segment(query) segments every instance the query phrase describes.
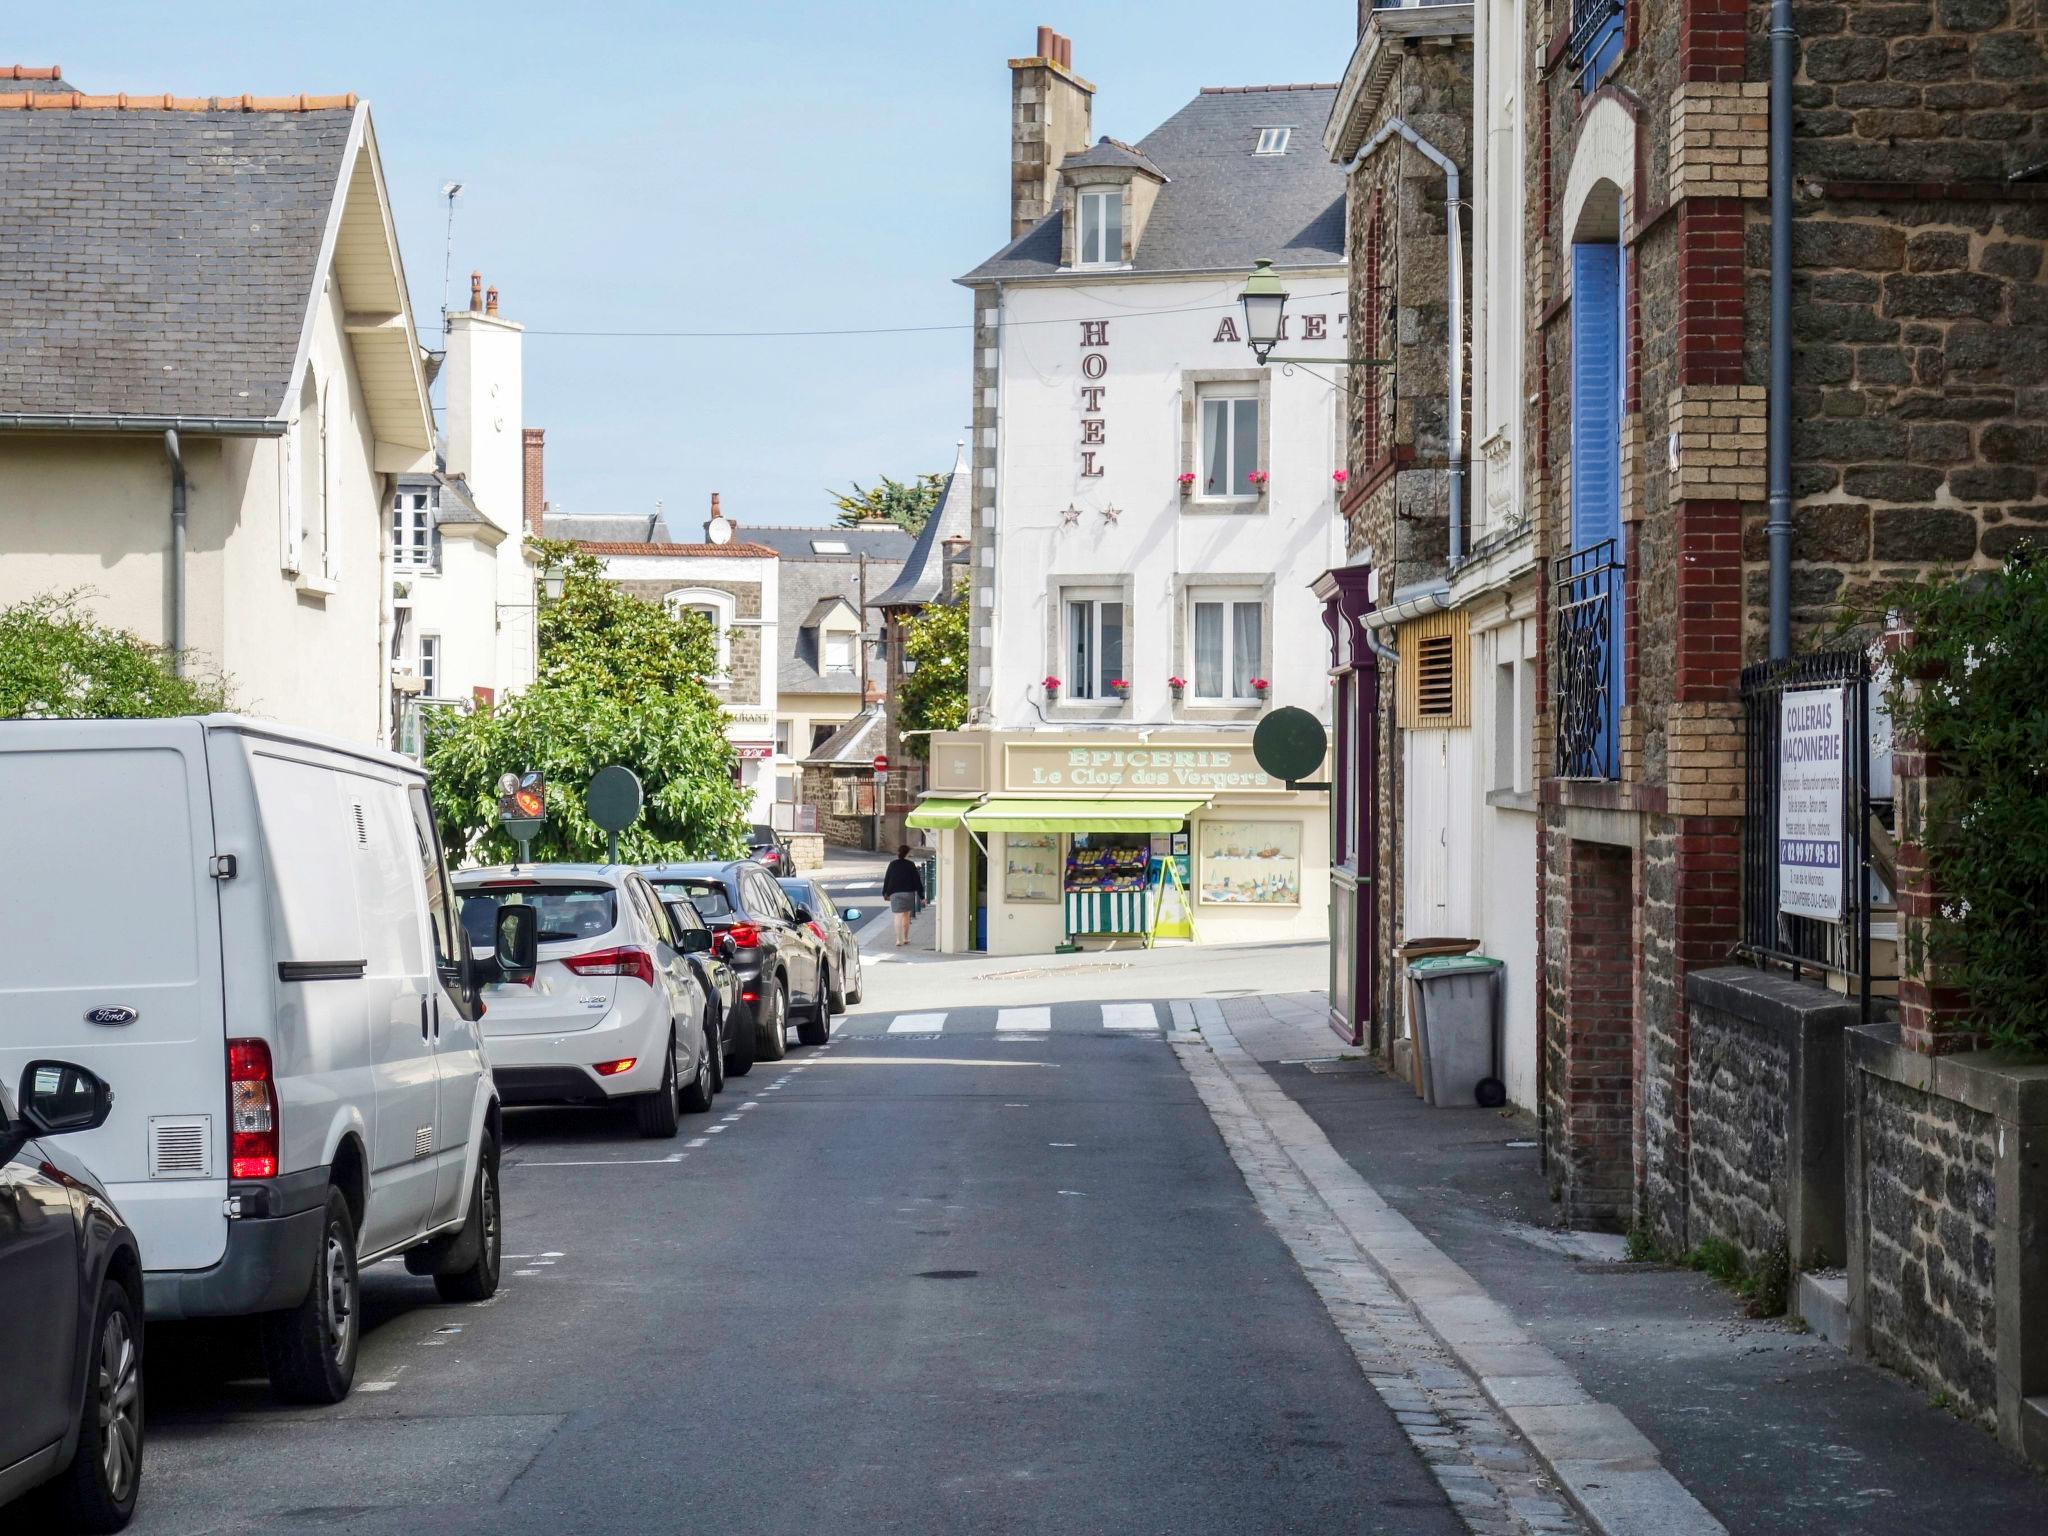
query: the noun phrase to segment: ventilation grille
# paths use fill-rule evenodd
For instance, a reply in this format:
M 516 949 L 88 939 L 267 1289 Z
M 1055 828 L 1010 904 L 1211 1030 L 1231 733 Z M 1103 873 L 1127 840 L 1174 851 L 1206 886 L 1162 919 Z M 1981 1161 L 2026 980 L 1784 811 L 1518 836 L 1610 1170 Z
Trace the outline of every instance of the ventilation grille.
M 207 1116 L 192 1117 L 151 1117 L 149 1124 L 149 1178 L 154 1179 L 210 1178 L 211 1119 Z
M 1453 713 L 1456 701 L 1454 641 L 1448 636 L 1436 636 L 1421 641 L 1415 661 L 1418 670 L 1417 687 L 1417 714 L 1422 719 L 1448 719 Z
M 428 1156 L 432 1152 L 433 1132 L 431 1127 L 420 1127 L 416 1129 L 414 1152 L 415 1158 Z
M 368 848 L 369 842 L 366 813 L 361 802 L 350 802 L 355 832 L 356 844 L 359 848 Z
M 1401 626 L 1398 634 L 1400 723 L 1406 729 L 1455 729 L 1469 726 L 1469 667 L 1470 637 L 1467 616 L 1461 609 L 1435 613 Z

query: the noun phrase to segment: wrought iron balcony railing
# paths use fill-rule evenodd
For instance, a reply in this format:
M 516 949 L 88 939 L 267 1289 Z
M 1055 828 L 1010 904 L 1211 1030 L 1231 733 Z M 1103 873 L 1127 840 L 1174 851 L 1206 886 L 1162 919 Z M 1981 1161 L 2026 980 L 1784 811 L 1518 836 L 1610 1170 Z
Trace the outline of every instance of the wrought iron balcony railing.
M 1559 778 L 1609 780 L 1617 778 L 1619 638 L 1615 600 L 1620 590 L 1622 569 L 1616 540 L 1606 540 L 1554 560 L 1552 614 L 1556 701 L 1555 772 Z
M 1571 27 L 1567 42 L 1566 61 L 1574 70 L 1584 62 L 1610 25 L 1621 16 L 1623 0 L 1572 0 Z

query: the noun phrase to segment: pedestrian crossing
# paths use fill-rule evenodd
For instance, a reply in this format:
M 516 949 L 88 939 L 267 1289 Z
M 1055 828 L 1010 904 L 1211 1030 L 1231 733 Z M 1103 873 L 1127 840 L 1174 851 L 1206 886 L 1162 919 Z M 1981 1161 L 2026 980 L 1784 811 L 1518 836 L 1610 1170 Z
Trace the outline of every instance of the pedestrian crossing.
M 1020 1041 L 1060 1034 L 1159 1034 L 1165 1017 L 1161 1005 L 1149 1002 L 966 1008 L 889 1014 L 855 1014 L 835 1024 L 835 1035 L 929 1037 L 946 1035 L 987 1034 Z

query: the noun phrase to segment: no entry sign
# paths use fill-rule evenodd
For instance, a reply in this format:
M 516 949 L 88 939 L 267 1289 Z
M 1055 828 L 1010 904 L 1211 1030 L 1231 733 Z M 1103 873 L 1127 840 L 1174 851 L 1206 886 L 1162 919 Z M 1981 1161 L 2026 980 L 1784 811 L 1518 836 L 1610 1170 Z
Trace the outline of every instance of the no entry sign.
M 872 761 L 873 772 L 877 775 L 883 775 L 888 771 L 889 763 L 886 755 L 877 753 Z

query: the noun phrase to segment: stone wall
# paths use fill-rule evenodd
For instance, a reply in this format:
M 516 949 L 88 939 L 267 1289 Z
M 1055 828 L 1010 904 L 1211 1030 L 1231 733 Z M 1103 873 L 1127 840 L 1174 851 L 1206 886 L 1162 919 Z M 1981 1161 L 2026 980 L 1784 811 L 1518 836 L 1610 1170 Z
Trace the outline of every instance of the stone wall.
M 868 848 L 873 837 L 873 816 L 842 816 L 833 811 L 833 770 L 820 766 L 806 766 L 802 769 L 799 791 L 802 804 L 816 808 L 818 830 L 826 844 L 851 848 Z
M 729 663 L 724 676 L 713 680 L 714 693 L 729 703 L 759 704 L 763 699 L 763 631 L 758 625 L 763 616 L 763 601 L 760 583 L 693 578 L 620 580 L 615 584 L 620 590 L 657 605 L 681 587 L 725 593 L 733 598 L 736 623 L 727 638 Z
M 1786 1244 L 1784 1185 L 1788 1158 L 1786 1084 L 1791 1079 L 1792 1057 L 1786 1041 L 1775 1031 L 1742 1014 L 1695 1002 L 1691 1011 L 1691 1235 L 1698 1241 L 1714 1237 L 1734 1244 L 1748 1257 L 1758 1257 Z
M 1862 1291 L 1868 1318 L 1870 1352 L 1877 1358 L 1945 1391 L 1958 1410 L 1990 1425 L 1996 1412 L 1994 1288 L 1996 1140 L 1993 1117 L 1929 1092 L 1859 1073 L 1863 1201 L 1866 1241 Z

